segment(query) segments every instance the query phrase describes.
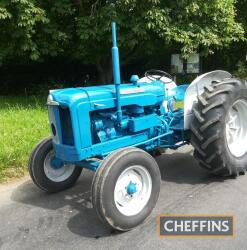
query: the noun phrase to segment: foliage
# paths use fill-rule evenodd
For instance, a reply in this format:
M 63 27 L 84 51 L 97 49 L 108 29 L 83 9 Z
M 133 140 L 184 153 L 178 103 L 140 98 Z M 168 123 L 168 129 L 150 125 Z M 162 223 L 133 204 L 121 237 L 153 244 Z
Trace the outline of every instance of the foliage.
M 144 55 L 148 55 L 162 51 L 168 46 L 176 46 L 181 49 L 185 57 L 196 51 L 211 53 L 216 49 L 230 44 L 244 38 L 244 31 L 242 26 L 235 21 L 235 14 L 234 0 L 213 0 L 209 1 L 201 0 L 145 0 L 118 0 L 114 1 L 92 0 L 70 0 L 52 1 L 46 0 L 42 1 L 32 0 L 3 0 L 0 5 L 0 59 L 4 60 L 17 57 L 23 60 L 42 60 L 47 57 L 62 56 L 69 59 L 80 58 L 84 63 L 96 65 L 98 72 L 102 75 L 107 74 L 102 78 L 108 82 L 110 76 L 111 60 L 109 53 L 111 39 L 110 24 L 113 19 L 117 21 L 119 29 L 119 45 L 121 49 L 121 63 L 128 63 L 136 58 L 140 59 Z
M 247 81 L 247 63 L 242 61 L 239 61 L 238 65 L 237 63 L 237 69 L 234 73 L 235 76 L 241 79 L 246 79 Z
M 100 66 L 105 65 L 109 62 L 109 58 L 107 58 L 110 40 L 110 23 L 111 19 L 115 19 L 119 27 L 119 44 L 121 48 L 121 57 L 123 62 L 127 61 L 144 54 L 151 54 L 158 53 L 169 45 L 177 44 L 182 51 L 185 57 L 196 51 L 207 53 L 211 53 L 216 49 L 222 47 L 227 46 L 233 42 L 243 39 L 244 35 L 244 31 L 241 25 L 235 22 L 234 0 L 221 0 L 205 1 L 199 0 L 195 1 L 183 0 L 170 1 L 150 0 L 145 1 L 137 0 L 132 1 L 126 0 L 120 0 L 112 4 L 106 4 L 105 1 L 88 1 L 91 8 L 85 8 L 82 16 L 77 19 L 78 23 L 78 32 L 81 42 L 80 51 L 83 57 Z
M 245 30 L 246 32 L 247 30 L 247 17 L 246 13 L 247 5 L 247 0 L 238 0 L 236 3 L 237 17 L 237 21 L 241 22 L 242 23 Z
M 0 9 L 0 24 L 1 28 L 0 33 L 1 38 L 0 43 L 0 53 L 1 57 L 10 56 L 10 57 L 28 55 L 33 60 L 37 60 L 40 55 L 40 51 L 38 47 L 37 43 L 34 38 L 38 32 L 38 24 L 43 24 L 48 23 L 49 20 L 46 17 L 44 10 L 36 6 L 36 4 L 34 1 L 26 0 L 7 0 L 1 2 Z
M 31 150 L 38 141 L 49 134 L 49 127 L 45 102 L 45 98 L 29 97 L 8 97 L 0 96 L 0 172 L 0 182 L 5 181 L 13 177 L 19 177 L 23 176 L 27 169 L 27 163 Z

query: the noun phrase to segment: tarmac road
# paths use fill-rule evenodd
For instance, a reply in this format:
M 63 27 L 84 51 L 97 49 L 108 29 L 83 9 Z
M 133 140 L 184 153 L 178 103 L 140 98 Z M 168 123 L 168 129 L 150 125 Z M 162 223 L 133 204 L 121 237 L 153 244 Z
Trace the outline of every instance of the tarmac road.
M 160 197 L 157 205 L 148 221 L 134 230 L 124 233 L 113 232 L 104 226 L 97 217 L 90 201 L 90 186 L 93 174 L 86 170 L 74 188 L 58 194 L 47 194 L 41 191 L 27 178 L 16 183 L 0 186 L 0 249 L 73 249 L 162 249 L 247 249 L 247 175 L 241 176 L 237 179 L 223 179 L 212 177 L 200 168 L 192 156 L 192 147 L 186 147 L 177 151 L 169 151 L 157 159 L 162 173 L 162 181 Z M 184 214 L 232 214 L 236 216 L 236 238 L 223 238 L 209 239 L 205 238 L 183 239 L 176 239 L 159 238 L 157 232 L 156 218 L 159 213 Z

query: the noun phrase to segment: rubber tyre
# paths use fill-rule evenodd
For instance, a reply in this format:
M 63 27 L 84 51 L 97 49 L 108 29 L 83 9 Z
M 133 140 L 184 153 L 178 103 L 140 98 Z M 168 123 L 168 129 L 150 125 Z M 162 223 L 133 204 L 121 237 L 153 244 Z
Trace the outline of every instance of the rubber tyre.
M 92 183 L 92 203 L 99 217 L 103 223 L 114 229 L 121 231 L 127 231 L 132 229 L 144 222 L 151 213 L 157 202 L 159 195 L 161 178 L 159 168 L 155 160 L 149 154 L 142 150 L 137 148 L 123 148 L 114 152 L 106 157 L 97 170 Z M 139 164 L 148 170 L 152 180 L 152 189 L 150 198 L 146 205 L 137 215 L 131 216 L 127 216 L 121 213 L 117 208 L 114 201 L 114 189 L 118 178 L 123 171 L 130 166 Z
M 231 176 L 236 177 L 245 173 L 247 164 L 247 153 L 241 157 L 237 158 L 230 151 L 227 144 L 226 133 L 226 119 L 228 111 L 235 101 L 242 99 L 247 100 L 247 85 L 245 81 L 234 79 L 228 79 L 218 83 L 211 83 L 213 84 L 205 88 L 205 90 L 203 94 L 199 96 L 198 103 L 194 105 L 193 110 L 194 116 L 190 128 L 192 133 L 191 140 L 191 144 L 195 147 L 194 156 L 199 162 L 200 166 L 214 174 L 220 176 Z
M 79 177 L 83 169 L 79 167 L 75 167 L 75 169 L 71 175 L 64 181 L 60 182 L 55 182 L 49 179 L 46 175 L 44 171 L 44 161 L 48 153 L 52 150 L 53 150 L 52 141 L 51 137 L 48 137 L 39 142 L 33 150 L 30 156 L 28 166 L 30 176 L 36 186 L 40 188 L 42 190 L 51 193 L 59 192 L 63 190 L 67 189 L 73 186 Z

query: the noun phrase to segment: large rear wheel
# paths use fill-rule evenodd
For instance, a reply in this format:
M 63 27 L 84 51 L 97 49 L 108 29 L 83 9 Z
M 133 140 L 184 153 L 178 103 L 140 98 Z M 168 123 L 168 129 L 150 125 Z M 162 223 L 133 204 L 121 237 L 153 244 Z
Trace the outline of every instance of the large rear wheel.
M 214 83 L 210 86 L 205 88 L 204 92 L 198 99 L 198 103 L 193 107 L 194 117 L 191 126 L 192 137 L 191 138 L 191 144 L 195 147 L 194 155 L 202 167 L 217 175 L 226 176 L 237 176 L 245 172 L 247 165 L 247 86 L 246 81 L 242 81 L 235 79 L 230 79 L 219 83 Z

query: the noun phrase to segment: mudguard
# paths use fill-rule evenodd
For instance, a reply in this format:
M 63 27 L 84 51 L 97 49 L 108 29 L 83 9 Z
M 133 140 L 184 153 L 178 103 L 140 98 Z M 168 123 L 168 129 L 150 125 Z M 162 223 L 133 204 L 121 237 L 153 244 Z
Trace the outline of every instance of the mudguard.
M 211 85 L 213 81 L 221 81 L 227 79 L 232 78 L 232 75 L 228 72 L 220 70 L 216 70 L 216 71 L 209 72 L 199 76 L 193 81 L 187 89 L 185 94 L 184 107 L 184 130 L 186 130 L 190 129 L 190 125 L 192 117 L 193 117 L 192 110 L 193 105 L 198 102 L 198 96 L 202 94 L 204 90 L 204 87 Z

